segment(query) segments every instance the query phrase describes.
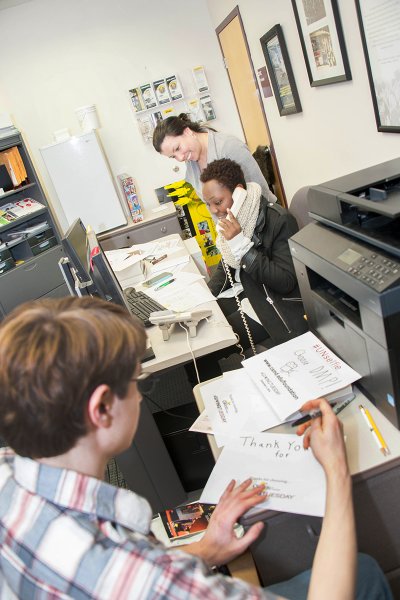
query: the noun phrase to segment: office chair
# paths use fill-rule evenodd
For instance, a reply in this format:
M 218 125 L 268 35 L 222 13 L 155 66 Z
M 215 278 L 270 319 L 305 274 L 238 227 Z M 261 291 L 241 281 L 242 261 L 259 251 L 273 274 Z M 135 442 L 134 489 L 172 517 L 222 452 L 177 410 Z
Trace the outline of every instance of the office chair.
M 305 186 L 301 188 L 294 194 L 288 209 L 291 214 L 295 217 L 298 224 L 299 229 L 303 228 L 306 225 L 314 221 L 310 216 L 308 210 L 308 192 L 311 186 Z
M 310 217 L 308 209 L 308 192 L 311 186 L 304 186 L 297 191 L 294 195 L 288 209 L 290 213 L 294 216 L 300 229 L 315 220 Z M 260 342 L 256 347 L 258 353 L 268 349 L 271 347 L 270 341 L 268 338 Z

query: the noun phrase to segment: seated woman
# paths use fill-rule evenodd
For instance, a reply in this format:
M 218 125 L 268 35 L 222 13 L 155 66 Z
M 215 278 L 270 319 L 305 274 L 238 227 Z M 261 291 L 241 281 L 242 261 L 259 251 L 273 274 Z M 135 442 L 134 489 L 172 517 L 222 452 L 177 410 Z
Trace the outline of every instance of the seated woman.
M 222 255 L 222 260 L 208 284 L 212 292 L 218 299 L 222 310 L 240 339 L 243 348 L 253 346 L 247 332 L 248 327 L 254 344 L 265 340 L 268 347 L 282 343 L 308 330 L 293 263 L 287 240 L 298 231 L 296 220 L 287 210 L 275 203 L 269 203 L 261 194 L 261 187 L 256 183 L 246 183 L 240 165 L 229 159 L 220 159 L 209 164 L 201 174 L 203 197 L 211 213 L 218 218 L 218 234 L 216 244 Z M 243 310 L 239 309 L 237 297 L 241 300 Z

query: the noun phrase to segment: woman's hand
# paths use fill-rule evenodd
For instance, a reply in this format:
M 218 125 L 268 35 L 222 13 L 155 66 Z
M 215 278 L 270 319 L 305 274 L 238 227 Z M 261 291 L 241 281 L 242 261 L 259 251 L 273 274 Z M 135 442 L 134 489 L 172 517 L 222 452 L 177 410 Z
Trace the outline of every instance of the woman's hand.
M 185 547 L 185 551 L 200 557 L 211 566 L 224 564 L 243 553 L 253 541 L 257 539 L 264 525 L 261 521 L 252 525 L 242 538 L 237 538 L 233 527 L 240 517 L 251 508 L 266 500 L 264 485 L 249 488 L 252 480 L 248 479 L 235 488 L 236 481 L 232 480 L 223 493 L 212 515 L 206 532 L 201 540 Z
M 240 233 L 242 229 L 238 221 L 231 211 L 231 209 L 227 209 L 227 217 L 223 218 L 218 221 L 218 228 L 226 240 L 230 240 Z

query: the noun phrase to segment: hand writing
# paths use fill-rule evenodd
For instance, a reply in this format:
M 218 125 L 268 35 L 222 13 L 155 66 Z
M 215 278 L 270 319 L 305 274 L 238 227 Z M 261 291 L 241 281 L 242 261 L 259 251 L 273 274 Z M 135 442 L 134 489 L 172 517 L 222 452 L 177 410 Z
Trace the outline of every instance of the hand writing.
M 249 488 L 252 479 L 248 479 L 235 488 L 236 481 L 232 480 L 223 493 L 213 513 L 205 534 L 201 540 L 185 547 L 185 550 L 202 558 L 210 565 L 221 565 L 238 556 L 246 550 L 251 543 L 257 539 L 263 527 L 263 523 L 259 522 L 252 525 L 242 538 L 237 538 L 234 531 L 234 525 L 245 512 L 265 500 L 265 495 L 261 495 L 265 489 L 263 485 L 253 488 Z
M 319 398 L 308 402 L 303 405 L 300 410 L 306 412 L 317 410 L 321 410 L 321 416 L 313 419 L 299 426 L 296 432 L 298 436 L 304 434 L 303 445 L 305 449 L 311 447 L 315 456 L 322 466 L 327 474 L 331 474 L 335 472 L 348 473 L 347 461 L 342 428 L 342 424 L 338 419 L 327 401 L 323 398 Z

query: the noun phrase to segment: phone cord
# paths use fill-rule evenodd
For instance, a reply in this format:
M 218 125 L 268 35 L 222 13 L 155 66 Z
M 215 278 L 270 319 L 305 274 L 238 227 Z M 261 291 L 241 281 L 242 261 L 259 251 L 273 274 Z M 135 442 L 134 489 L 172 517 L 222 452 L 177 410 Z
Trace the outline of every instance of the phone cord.
M 256 348 L 251 334 L 249 326 L 238 295 L 234 292 L 234 295 L 238 308 L 240 314 L 246 331 L 251 348 L 255 356 L 257 353 Z M 224 257 L 221 252 L 221 255 L 223 266 L 229 280 L 231 286 L 234 291 L 234 285 L 232 274 L 229 267 L 226 262 Z

